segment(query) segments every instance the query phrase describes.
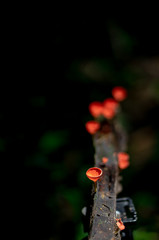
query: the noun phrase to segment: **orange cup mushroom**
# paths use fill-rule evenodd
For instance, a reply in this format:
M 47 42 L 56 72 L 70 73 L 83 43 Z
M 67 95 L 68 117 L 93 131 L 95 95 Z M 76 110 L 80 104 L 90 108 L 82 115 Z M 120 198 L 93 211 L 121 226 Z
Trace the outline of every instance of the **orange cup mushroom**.
M 108 162 L 108 158 L 104 157 L 102 159 L 102 163 L 107 163 Z
M 103 108 L 103 112 L 102 113 L 104 117 L 108 119 L 112 119 L 115 115 L 115 111 L 113 109 L 109 108 Z
M 105 108 L 107 108 L 115 110 L 118 108 L 119 104 L 115 99 L 111 98 L 108 98 L 104 100 L 103 104 Z
M 117 111 L 117 109 L 119 105 L 119 104 L 115 99 L 111 98 L 106 98 L 108 99 L 104 100 L 103 105 L 103 109 L 102 113 L 104 117 L 108 119 L 112 119 L 115 115 Z
M 86 129 L 89 133 L 93 135 L 94 134 L 98 131 L 100 127 L 100 123 L 96 121 L 92 120 L 93 121 L 88 121 L 85 125 Z
M 96 101 L 89 104 L 89 110 L 91 114 L 93 117 L 97 117 L 101 115 L 102 113 L 103 108 L 103 104 L 100 102 Z
M 115 100 L 119 102 L 125 100 L 123 99 L 127 98 L 127 91 L 124 87 L 118 86 L 114 87 L 112 90 L 112 94 Z
M 121 219 L 120 217 L 120 219 L 116 219 L 117 222 L 116 223 L 120 230 L 124 230 L 125 228 L 125 227 Z
M 130 165 L 129 160 L 130 157 L 128 156 L 130 155 L 124 152 L 120 152 L 117 154 L 118 160 L 118 164 L 120 169 L 124 169 L 128 167 Z
M 93 168 L 89 168 L 86 172 L 86 176 L 91 180 L 94 182 L 97 182 L 98 178 L 99 180 L 101 176 L 102 176 L 103 172 L 100 168 L 96 167 L 91 167 Z

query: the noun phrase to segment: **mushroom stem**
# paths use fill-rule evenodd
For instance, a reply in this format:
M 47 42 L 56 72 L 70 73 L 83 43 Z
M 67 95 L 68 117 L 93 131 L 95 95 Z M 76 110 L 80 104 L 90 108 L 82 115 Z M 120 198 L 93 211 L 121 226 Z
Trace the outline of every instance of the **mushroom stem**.
M 94 190 L 96 193 L 97 189 L 97 182 L 98 181 L 94 182 Z

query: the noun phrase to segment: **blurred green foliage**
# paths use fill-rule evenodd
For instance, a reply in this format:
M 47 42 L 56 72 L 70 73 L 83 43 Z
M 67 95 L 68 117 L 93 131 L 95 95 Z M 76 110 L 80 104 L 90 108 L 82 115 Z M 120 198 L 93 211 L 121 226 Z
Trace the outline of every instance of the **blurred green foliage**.
M 47 153 L 49 153 L 56 150 L 67 143 L 68 139 L 68 134 L 70 133 L 66 130 L 67 131 L 57 131 L 45 133 L 41 138 L 39 142 L 39 148 L 42 152 Z
M 151 239 L 156 240 L 158 239 L 158 234 L 154 232 L 150 232 L 141 230 L 139 229 L 140 230 L 135 230 L 134 232 L 134 236 L 135 240 L 147 240 Z

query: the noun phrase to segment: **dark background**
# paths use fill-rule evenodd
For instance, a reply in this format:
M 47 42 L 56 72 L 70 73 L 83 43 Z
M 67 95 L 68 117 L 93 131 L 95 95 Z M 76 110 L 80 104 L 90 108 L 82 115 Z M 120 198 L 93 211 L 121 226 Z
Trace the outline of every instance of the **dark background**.
M 5 57 L 12 64 L 6 70 L 5 78 L 9 77 L 12 81 L 5 96 L 1 97 L 1 107 L 0 111 L 1 127 L 0 148 L 1 154 L 10 169 L 14 164 L 18 167 L 24 166 L 20 172 L 24 181 L 21 185 L 21 178 L 18 179 L 20 197 L 17 201 L 24 220 L 20 220 L 22 227 L 21 239 L 56 240 L 67 238 L 74 240 L 78 240 L 85 236 L 83 232 L 81 218 L 81 208 L 86 205 L 91 189 L 92 183 L 85 177 L 85 171 L 94 164 L 93 159 L 94 151 L 91 137 L 85 130 L 85 122 L 92 118 L 88 111 L 88 106 L 91 101 L 102 101 L 106 98 L 111 96 L 111 89 L 117 85 L 124 86 L 128 91 L 128 99 L 122 103 L 122 123 L 129 135 L 128 148 L 131 163 L 130 167 L 122 172 L 123 191 L 120 196 L 128 196 L 133 199 L 138 213 L 138 222 L 134 232 L 135 240 L 150 239 L 157 240 L 159 227 L 158 188 L 159 128 L 158 124 L 159 96 L 159 53 L 158 20 L 155 13 L 149 17 L 150 12 L 145 14 L 125 12 L 110 13 L 108 9 L 100 14 L 88 12 L 77 13 L 76 11 L 69 13 L 49 13 L 37 10 L 23 16 L 23 10 L 18 16 L 14 14 L 14 21 L 9 21 L 8 28 L 7 48 L 8 52 Z M 13 192 L 12 198 L 16 199 L 17 195 Z

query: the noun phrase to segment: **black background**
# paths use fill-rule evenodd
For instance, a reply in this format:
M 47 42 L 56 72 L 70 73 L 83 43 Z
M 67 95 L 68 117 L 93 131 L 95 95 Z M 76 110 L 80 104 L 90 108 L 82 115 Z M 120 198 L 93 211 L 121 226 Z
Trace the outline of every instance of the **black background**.
M 158 78 L 151 75 L 143 70 L 131 78 L 129 73 L 123 78 L 125 72 L 129 71 L 128 66 L 141 60 L 153 60 L 157 58 L 159 54 L 158 20 L 155 12 L 140 12 L 136 13 L 128 11 L 118 12 L 111 11 L 107 8 L 98 12 L 86 11 L 78 12 L 74 10 L 69 12 L 61 11 L 56 12 L 39 11 L 37 7 L 33 12 L 20 11 L 18 15 L 13 13 L 13 17 L 8 22 L 6 29 L 7 34 L 4 61 L 8 64 L 5 71 L 4 81 L 5 85 L 7 79 L 11 80 L 7 87 L 6 94 L 1 99 L 1 130 L 2 154 L 8 166 L 7 171 L 11 170 L 14 166 L 18 167 L 25 166 L 19 172 L 22 176 L 18 178 L 18 193 L 13 192 L 8 204 L 13 205 L 13 200 L 18 199 L 16 203 L 20 206 L 22 231 L 20 239 L 42 239 L 57 240 L 66 237 L 70 239 L 78 239 L 79 232 L 78 227 L 81 222 L 80 211 L 90 193 L 91 183 L 87 183 L 87 179 L 80 180 L 80 171 L 84 175 L 84 170 L 93 164 L 93 149 L 91 139 L 84 127 L 85 122 L 91 118 L 88 111 L 88 104 L 92 101 L 97 100 L 101 101 L 111 94 L 111 89 L 116 85 L 122 85 L 128 89 L 130 98 L 123 105 L 127 123 L 126 127 L 131 136 L 135 131 L 148 126 L 153 136 L 155 132 L 158 140 L 158 108 L 159 104 L 157 93 L 150 100 L 151 105 L 146 106 L 150 96 L 139 95 L 151 86 L 158 87 Z M 145 192 L 142 196 L 135 198 L 138 210 L 141 206 L 138 202 L 150 193 L 150 199 L 156 206 L 151 211 L 142 215 L 139 221 L 139 227 L 143 226 L 143 231 L 157 232 L 157 223 L 158 215 L 156 207 L 157 203 L 153 196 L 157 196 L 156 188 L 158 163 L 154 160 L 152 165 L 149 161 L 142 166 L 136 174 L 135 164 L 123 177 L 128 180 L 124 185 L 124 194 L 132 196 L 139 192 Z M 43 145 L 39 145 L 40 139 L 48 132 L 56 132 L 60 139 L 68 139 L 48 153 Z M 99 69 L 95 77 L 84 70 L 92 61 L 103 70 L 103 63 L 108 69 L 108 73 L 101 76 Z M 118 43 L 118 37 L 121 37 L 119 47 L 113 48 L 113 42 Z M 152 213 L 157 217 L 151 222 L 149 218 Z M 136 110 L 138 101 L 141 101 L 140 109 Z M 53 173 L 57 171 L 61 174 L 56 178 Z M 153 159 L 159 155 L 156 149 Z M 22 185 L 21 178 L 25 181 Z

